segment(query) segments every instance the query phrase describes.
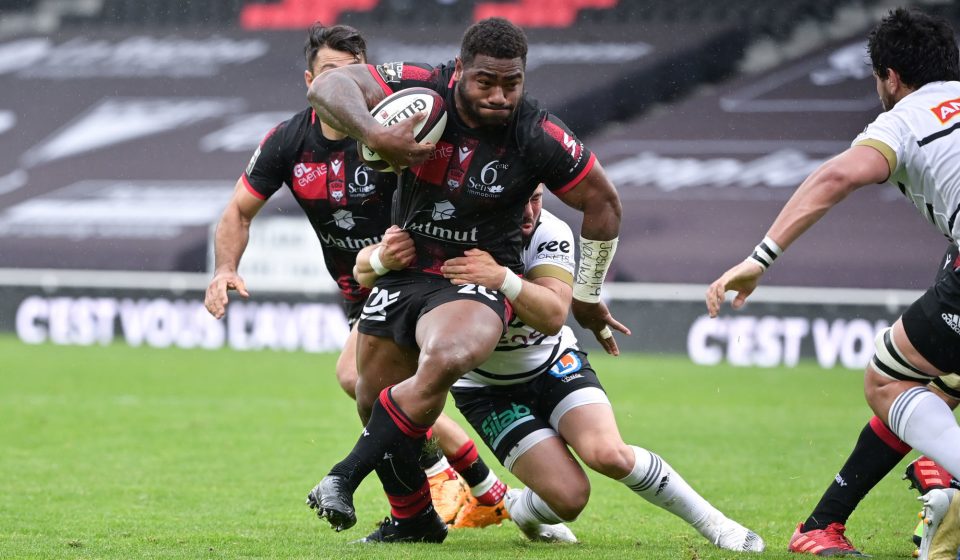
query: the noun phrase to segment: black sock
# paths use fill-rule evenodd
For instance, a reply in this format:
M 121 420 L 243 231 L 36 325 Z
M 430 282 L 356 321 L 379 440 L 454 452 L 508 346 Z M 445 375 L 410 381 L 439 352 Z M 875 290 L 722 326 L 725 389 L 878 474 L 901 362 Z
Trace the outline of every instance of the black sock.
M 414 424 L 399 408 L 390 395 L 390 388 L 386 388 L 374 403 L 369 420 L 356 444 L 347 457 L 332 468 L 329 474 L 346 478 L 351 490 L 355 491 L 362 481 L 383 459 L 386 454 L 396 452 L 398 446 L 403 446 L 405 452 L 409 452 L 410 446 L 416 446 L 412 461 L 419 468 L 417 460 L 424 436 L 428 428 Z
M 485 481 L 490 472 L 489 468 L 479 455 L 474 440 L 470 440 L 458 449 L 452 457 L 447 458 L 453 468 L 457 471 L 467 484 L 472 488 Z
M 419 464 L 421 469 L 426 471 L 433 467 L 443 459 L 444 457 L 443 453 L 438 444 L 436 436 L 426 439 L 419 457 Z
M 876 484 L 897 465 L 910 450 L 910 446 L 901 440 L 875 416 L 870 420 L 861 433 L 854 449 L 833 482 L 828 488 L 810 516 L 803 524 L 803 531 L 823 529 L 832 523 L 846 524 L 847 520 L 859 503 Z

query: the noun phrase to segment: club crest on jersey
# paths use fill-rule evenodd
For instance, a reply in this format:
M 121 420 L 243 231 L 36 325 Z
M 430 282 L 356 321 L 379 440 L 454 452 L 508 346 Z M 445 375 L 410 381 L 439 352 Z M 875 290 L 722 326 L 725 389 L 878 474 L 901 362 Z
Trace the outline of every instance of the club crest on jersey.
M 550 375 L 565 381 L 569 380 L 568 376 L 581 370 L 583 365 L 581 359 L 574 352 L 567 352 L 556 361 L 549 371 Z M 576 377 L 580 377 L 578 374 Z
M 434 221 L 442 221 L 455 217 L 455 208 L 451 202 L 445 200 L 435 203 L 431 216 Z
M 382 64 L 376 67 L 377 72 L 386 83 L 400 83 L 403 73 L 403 62 L 394 62 L 392 63 L 388 63 Z
M 960 114 L 960 98 L 947 100 L 932 108 L 931 109 L 941 124 L 945 124 L 959 114 Z
M 352 212 L 341 209 L 333 213 L 332 217 L 336 226 L 340 227 L 341 229 L 350 230 L 356 225 Z

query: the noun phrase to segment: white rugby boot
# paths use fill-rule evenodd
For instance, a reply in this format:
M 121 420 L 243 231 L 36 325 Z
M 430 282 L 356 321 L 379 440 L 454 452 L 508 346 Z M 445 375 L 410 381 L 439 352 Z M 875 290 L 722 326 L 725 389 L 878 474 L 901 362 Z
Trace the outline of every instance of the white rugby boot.
M 511 510 L 523 492 L 519 489 L 512 488 L 507 491 L 504 501 L 505 507 L 511 518 L 518 526 L 523 533 L 530 541 L 539 542 L 578 543 L 578 541 L 575 535 L 567 526 L 562 523 L 554 524 L 545 524 L 536 520 L 528 521 L 519 521 Z

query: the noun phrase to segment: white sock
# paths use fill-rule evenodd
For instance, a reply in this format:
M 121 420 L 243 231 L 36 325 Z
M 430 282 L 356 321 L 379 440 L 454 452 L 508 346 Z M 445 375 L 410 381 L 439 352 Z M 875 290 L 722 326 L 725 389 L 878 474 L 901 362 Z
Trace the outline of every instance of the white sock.
M 441 454 L 440 459 L 433 465 L 424 470 L 426 476 L 429 478 L 445 471 L 451 467 L 446 457 Z
M 931 458 L 951 473 L 960 472 L 960 428 L 953 413 L 945 403 L 925 387 L 915 387 L 904 392 L 893 401 L 888 414 L 890 428 L 904 441 L 923 454 Z
M 694 490 L 685 481 L 669 464 L 656 454 L 640 447 L 632 446 L 635 456 L 635 464 L 630 474 L 619 480 L 647 501 L 680 517 L 699 530 L 703 528 L 712 514 L 722 514 Z
M 528 488 L 524 488 L 518 497 L 507 502 L 508 506 L 508 512 L 513 520 L 520 526 L 527 526 L 538 524 L 554 525 L 566 521 L 561 518 L 536 494 Z

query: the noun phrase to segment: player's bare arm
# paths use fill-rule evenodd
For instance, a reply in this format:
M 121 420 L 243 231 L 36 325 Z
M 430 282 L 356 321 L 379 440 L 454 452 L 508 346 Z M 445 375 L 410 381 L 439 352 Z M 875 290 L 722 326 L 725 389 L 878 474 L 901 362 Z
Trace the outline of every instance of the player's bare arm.
M 608 246 L 614 248 L 619 232 L 622 210 L 617 191 L 606 175 L 599 162 L 596 162 L 588 174 L 573 188 L 558 196 L 565 204 L 583 212 L 583 222 L 581 228 L 581 264 L 583 260 L 585 244 L 599 245 L 602 252 Z M 602 282 L 602 278 L 592 278 L 596 297 L 577 297 L 577 291 L 575 287 L 572 309 L 575 318 L 580 325 L 592 331 L 599 342 L 609 351 L 612 335 L 611 328 L 628 335 L 631 334 L 630 330 L 613 318 L 606 306 L 599 298 L 599 286 Z M 577 271 L 578 283 L 582 280 L 581 272 Z
M 891 172 L 887 159 L 877 149 L 867 146 L 854 146 L 823 164 L 807 177 L 785 205 L 768 231 L 765 241 L 776 256 L 788 247 L 832 208 L 855 190 L 866 185 L 885 182 Z M 739 309 L 756 288 L 765 269 L 761 262 L 751 257 L 731 268 L 709 286 L 706 295 L 706 306 L 711 317 L 716 317 L 725 298 L 726 291 L 736 291 L 737 294 L 731 304 L 734 309 Z
M 396 170 L 421 163 L 427 159 L 433 150 L 432 144 L 419 144 L 414 140 L 413 127 L 423 119 L 424 115 L 418 114 L 391 127 L 383 127 L 370 115 L 370 109 L 385 97 L 384 91 L 373 77 L 367 65 L 350 65 L 325 72 L 315 78 L 308 91 L 308 100 L 320 119 L 351 137 L 361 141 L 378 154 Z
M 249 193 L 241 178 L 237 183 L 233 194 L 225 209 L 217 226 L 214 241 L 215 267 L 214 276 L 206 291 L 205 298 L 206 309 L 217 319 L 224 317 L 229 300 L 227 292 L 234 289 L 244 298 L 249 297 L 244 281 L 237 273 L 238 265 L 248 243 L 250 224 L 265 202 Z
M 529 279 L 521 279 L 505 267 L 498 264 L 489 253 L 479 249 L 469 249 L 463 256 L 447 260 L 441 268 L 443 275 L 457 285 L 472 284 L 481 285 L 488 289 L 502 291 L 507 295 L 519 317 L 523 322 L 539 331 L 550 335 L 557 334 L 565 323 L 572 297 L 572 288 L 568 282 L 549 276 L 540 276 Z M 519 282 L 520 290 L 509 293 L 502 288 L 509 282 L 508 277 Z
M 364 247 L 358 254 L 353 271 L 355 279 L 364 287 L 373 287 L 377 279 L 391 270 L 402 270 L 411 265 L 415 257 L 415 247 L 412 237 L 406 232 L 394 225 L 385 232 L 380 243 Z

